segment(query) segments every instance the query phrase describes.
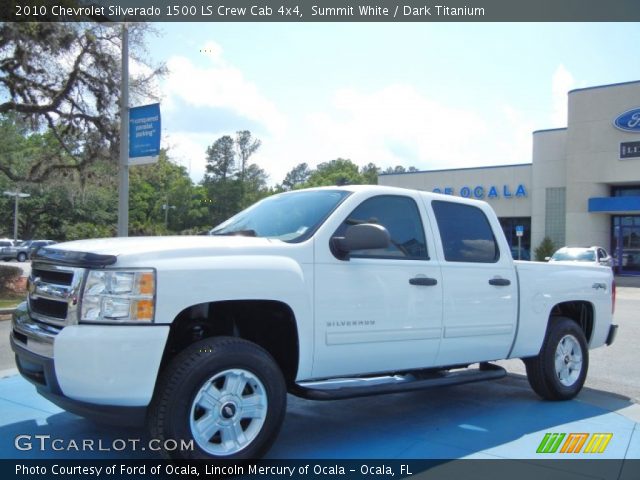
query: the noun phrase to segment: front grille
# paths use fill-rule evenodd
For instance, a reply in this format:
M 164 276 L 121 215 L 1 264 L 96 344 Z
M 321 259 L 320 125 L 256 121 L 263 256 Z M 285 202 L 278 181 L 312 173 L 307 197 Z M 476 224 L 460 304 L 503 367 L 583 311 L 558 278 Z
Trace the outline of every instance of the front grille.
M 65 320 L 68 312 L 68 304 L 60 301 L 38 298 L 29 299 L 32 312 L 36 314 L 44 315 L 58 319 Z
M 34 263 L 29 281 L 29 293 L 28 300 L 29 308 L 32 318 L 42 323 L 59 327 L 77 323 L 77 309 L 79 298 L 79 292 L 85 269 L 44 264 Z
M 55 284 L 60 285 L 70 286 L 73 281 L 73 272 L 63 271 L 59 271 L 45 270 L 40 268 L 38 269 L 33 269 L 32 272 L 33 277 L 39 277 L 43 282 Z

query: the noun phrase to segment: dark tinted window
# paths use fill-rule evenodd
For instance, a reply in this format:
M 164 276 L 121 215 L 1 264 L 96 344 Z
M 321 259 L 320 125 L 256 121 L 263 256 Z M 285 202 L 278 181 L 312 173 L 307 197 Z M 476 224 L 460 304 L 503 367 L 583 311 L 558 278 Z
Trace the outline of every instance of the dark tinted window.
M 443 201 L 433 201 L 432 204 L 440 232 L 446 261 L 457 262 L 495 263 L 499 257 L 499 251 L 491 228 L 487 218 L 482 210 L 473 206 Z
M 391 245 L 386 249 L 351 251 L 351 257 L 362 257 L 389 258 L 428 260 L 424 230 L 417 205 L 414 200 L 408 197 L 384 195 L 371 198 L 365 201 L 352 212 L 336 231 L 336 236 L 344 236 L 346 230 L 349 226 L 364 223 L 372 223 L 384 226 L 391 236 Z

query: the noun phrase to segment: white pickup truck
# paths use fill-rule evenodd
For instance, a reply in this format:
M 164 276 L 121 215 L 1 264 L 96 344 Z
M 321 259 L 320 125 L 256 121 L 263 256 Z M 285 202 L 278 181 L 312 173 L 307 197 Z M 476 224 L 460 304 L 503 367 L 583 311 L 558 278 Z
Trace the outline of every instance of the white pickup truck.
M 14 314 L 11 342 L 20 372 L 47 398 L 71 412 L 116 423 L 147 422 L 153 438 L 190 441 L 194 448 L 167 453 L 184 458 L 254 458 L 264 454 L 276 437 L 285 415 L 287 392 L 310 399 L 336 399 L 448 385 L 504 377 L 505 371 L 489 361 L 512 358 L 523 358 L 532 389 L 545 399 L 564 400 L 579 394 L 588 371 L 589 349 L 612 343 L 618 327 L 611 323 L 616 291 L 610 268 L 515 262 L 493 210 L 484 202 L 411 190 L 374 186 L 348 186 L 302 190 L 268 197 L 212 230 L 210 236 L 99 239 L 64 243 L 40 249 L 33 260 L 28 299 Z

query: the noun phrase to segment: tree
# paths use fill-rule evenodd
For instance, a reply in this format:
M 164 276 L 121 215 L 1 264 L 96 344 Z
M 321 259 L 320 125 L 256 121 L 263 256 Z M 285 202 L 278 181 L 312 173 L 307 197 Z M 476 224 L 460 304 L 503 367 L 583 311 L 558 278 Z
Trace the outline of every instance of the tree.
M 38 157 L 31 158 L 29 168 L 23 169 L 14 161 L 4 159 L 0 164 L 0 171 L 13 181 L 41 183 L 55 172 L 70 171 L 85 173 L 89 164 L 105 157 L 114 160 L 117 156 L 119 139 L 118 112 L 120 65 L 120 26 L 106 23 L 17 23 L 4 22 L 0 26 L 0 114 L 13 114 L 33 132 L 40 133 L 46 131 L 48 146 Z M 150 81 L 165 72 L 164 67 L 150 67 L 147 74 L 132 78 L 130 85 L 132 99 L 150 98 Z M 144 35 L 149 29 L 146 24 L 130 24 L 131 53 L 133 58 L 144 62 Z
M 339 158 L 328 162 L 320 163 L 314 171 L 310 175 L 306 186 L 310 187 L 336 185 L 353 184 L 359 184 L 363 183 L 363 179 L 359 171 L 358 166 L 354 164 L 351 160 Z
M 307 163 L 300 163 L 288 172 L 285 177 L 282 183 L 283 190 L 293 190 L 302 187 L 308 180 L 311 173 Z
M 360 173 L 365 184 L 376 185 L 378 181 L 379 168 L 373 163 L 370 163 L 360 168 Z
M 229 136 L 223 136 L 214 142 L 211 146 L 207 147 L 206 167 L 205 182 L 225 181 L 236 173 L 234 142 L 233 138 Z
M 557 248 L 552 240 L 546 235 L 543 240 L 535 250 L 535 261 L 545 261 L 546 257 L 551 257 Z
M 258 149 L 261 145 L 261 141 L 257 139 L 252 138 L 251 132 L 247 130 L 238 131 L 236 135 L 236 146 L 239 162 L 239 176 L 242 183 L 245 179 L 245 174 L 248 164 L 249 159 Z
M 235 139 L 228 135 L 218 138 L 207 150 L 207 158 L 206 173 L 202 185 L 206 190 L 209 203 L 210 218 L 215 226 L 269 193 L 266 186 L 267 174 L 256 164 L 249 163 L 250 158 L 260 147 L 261 141 L 252 137 L 251 132 L 246 130 L 237 132 Z

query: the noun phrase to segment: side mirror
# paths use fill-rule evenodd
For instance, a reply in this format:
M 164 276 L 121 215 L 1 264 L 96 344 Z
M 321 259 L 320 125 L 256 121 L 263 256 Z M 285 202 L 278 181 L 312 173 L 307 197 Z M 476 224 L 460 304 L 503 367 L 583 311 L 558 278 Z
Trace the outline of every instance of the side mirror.
M 330 246 L 332 251 L 336 257 L 342 260 L 348 260 L 350 251 L 359 250 L 384 249 L 388 247 L 391 243 L 389 232 L 382 225 L 364 223 L 351 226 L 347 228 L 344 237 L 332 237 Z

